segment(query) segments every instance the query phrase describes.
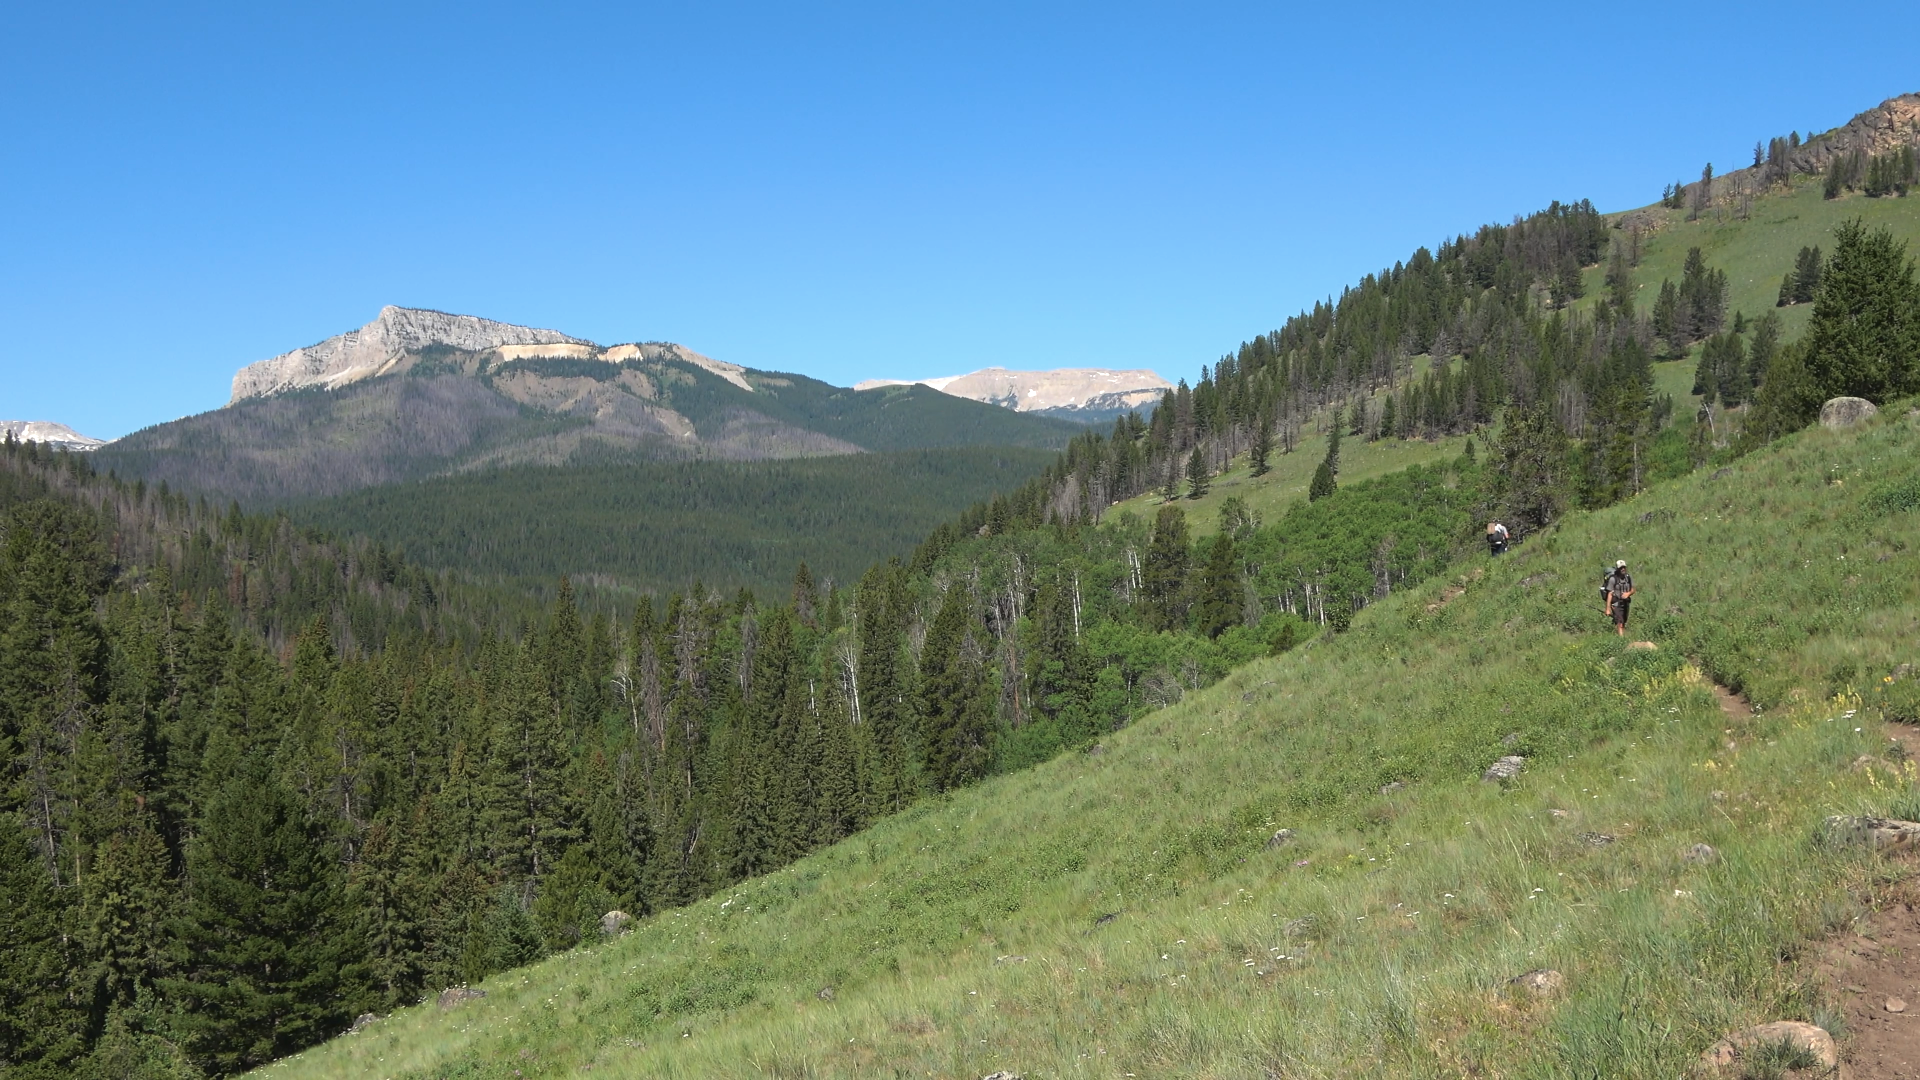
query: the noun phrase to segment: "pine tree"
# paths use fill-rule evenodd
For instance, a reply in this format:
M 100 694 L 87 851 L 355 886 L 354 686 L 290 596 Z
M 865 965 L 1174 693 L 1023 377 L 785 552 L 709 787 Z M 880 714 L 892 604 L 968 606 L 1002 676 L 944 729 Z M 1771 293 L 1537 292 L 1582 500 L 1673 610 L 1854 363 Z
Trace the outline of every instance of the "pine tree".
M 1215 537 L 1201 575 L 1196 599 L 1194 619 L 1195 629 L 1210 638 L 1218 638 L 1220 634 L 1241 622 L 1243 614 L 1243 587 L 1237 547 L 1231 533 L 1223 531 Z
M 354 867 L 349 886 L 350 905 L 360 921 L 356 930 L 366 945 L 367 978 L 382 1008 L 388 1010 L 413 1003 L 425 987 L 425 949 L 422 914 L 416 905 L 425 883 L 410 878 L 404 859 L 406 836 L 383 820 L 369 830 L 359 863 Z
M 1491 493 L 1492 512 L 1488 516 L 1508 524 L 1516 537 L 1541 530 L 1558 518 L 1565 507 L 1565 465 L 1568 447 L 1566 434 L 1545 402 L 1528 407 L 1512 406 L 1507 409 L 1499 439 L 1489 459 L 1493 469 Z
M 1249 459 L 1254 477 L 1265 476 L 1270 470 L 1269 460 L 1273 447 L 1272 418 L 1268 413 L 1262 412 L 1257 415 L 1250 434 L 1249 451 Z M 1389 396 L 1388 416 L 1391 416 L 1391 396 Z
M 1210 480 L 1210 472 L 1206 458 L 1201 447 L 1196 444 L 1187 462 L 1186 473 L 1189 500 L 1203 497 L 1208 491 Z
M 531 912 L 546 952 L 564 951 L 594 938 L 600 916 L 610 908 L 610 900 L 586 845 L 575 845 L 567 850 L 541 886 Z
M 35 851 L 28 841 L 27 826 L 16 814 L 0 814 L 0 1070 L 19 1065 L 23 1074 L 36 1067 L 41 1075 L 54 1076 L 83 1052 L 88 1003 L 71 983 L 77 966 L 64 890 L 56 889 L 43 852 Z
M 1042 585 L 1036 597 L 1034 617 L 1029 625 L 1032 639 L 1028 652 L 1028 680 L 1037 710 L 1055 725 L 1061 741 L 1072 746 L 1098 733 L 1091 705 L 1095 678 L 1090 659 L 1076 631 L 1072 596 L 1069 583 L 1057 578 Z
M 168 878 L 169 854 L 149 815 L 141 814 L 122 832 L 99 845 L 90 872 L 83 881 L 78 939 L 86 954 L 94 1011 L 132 1007 L 143 988 L 151 988 L 165 970 L 167 946 L 166 921 L 174 895 Z
M 928 779 L 936 792 L 960 787 L 984 775 L 988 762 L 992 702 L 987 693 L 982 652 L 976 629 L 972 598 L 963 582 L 950 582 L 922 647 L 919 690 L 925 735 Z
M 1879 403 L 1920 390 L 1920 285 L 1916 285 L 1914 264 L 1907 258 L 1905 245 L 1884 228 L 1869 232 L 1857 218 L 1837 228 L 1833 255 L 1825 267 L 1805 339 L 1807 372 L 1823 399 L 1835 396 L 1859 396 Z
M 1184 624 L 1186 614 L 1184 597 L 1189 557 L 1188 528 L 1183 511 L 1176 507 L 1162 507 L 1157 514 L 1142 574 L 1146 621 L 1152 629 L 1173 630 Z
M 205 1068 L 222 1074 L 258 1066 L 340 1031 L 368 1002 L 361 984 L 359 944 L 335 868 L 322 845 L 305 824 L 299 800 L 250 761 L 213 797 L 188 852 L 189 899 L 174 925 L 176 975 L 160 981 L 167 996 L 185 1006 L 189 1053 Z
M 1380 423 L 1380 437 L 1385 438 L 1399 434 L 1399 423 L 1396 404 L 1396 396 L 1390 392 L 1385 395 L 1382 407 Z

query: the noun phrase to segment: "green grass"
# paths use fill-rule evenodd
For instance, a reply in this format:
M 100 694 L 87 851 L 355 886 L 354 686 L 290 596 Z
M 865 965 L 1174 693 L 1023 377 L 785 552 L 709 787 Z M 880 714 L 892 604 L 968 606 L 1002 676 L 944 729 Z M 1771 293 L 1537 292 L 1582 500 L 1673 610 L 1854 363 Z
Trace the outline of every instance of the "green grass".
M 788 869 L 643 924 L 630 936 L 489 980 L 486 999 L 449 1012 L 417 1007 L 266 1070 L 281 1077 L 754 1076 L 979 1076 L 1003 1068 L 1031 1077 L 1457 1075 L 1670 1077 L 1728 1029 L 1823 1010 L 1798 961 L 1806 942 L 1845 924 L 1892 869 L 1872 855 L 1814 843 L 1823 814 L 1884 809 L 1912 789 L 1914 766 L 1899 762 L 1858 695 L 1913 652 L 1920 607 L 1914 511 L 1881 494 L 1914 482 L 1920 427 L 1900 406 L 1856 433 L 1808 432 L 1735 463 L 1726 475 L 1697 474 L 1605 511 L 1579 515 L 1514 554 L 1367 608 L 1348 633 L 1248 667 L 1107 739 L 1100 755 L 1072 755 L 915 808 Z M 1591 578 L 1614 556 L 1634 561 L 1641 628 L 1660 648 L 1630 651 L 1601 624 Z M 1761 713 L 1738 726 L 1717 708 L 1705 673 L 1746 689 Z M 1543 966 L 1566 973 L 1564 994 L 1536 1001 L 1508 980 Z M 1506 752 L 1527 755 L 1528 771 L 1504 787 L 1477 778 Z M 1720 852 L 1707 864 L 1680 857 L 1702 841 Z M 1861 753 L 1889 759 L 1880 770 L 1848 770 Z M 1283 826 L 1297 839 L 1270 850 L 1265 840 Z
M 1664 278 L 1678 284 L 1688 248 L 1699 246 L 1709 265 L 1726 271 L 1729 279 L 1728 312 L 1744 311 L 1751 319 L 1775 308 L 1780 283 L 1802 246 L 1819 246 L 1824 254 L 1832 254 L 1834 229 L 1843 222 L 1859 216 L 1871 227 L 1885 227 L 1907 242 L 1911 254 L 1920 255 L 1920 198 L 1869 198 L 1855 193 L 1833 200 L 1823 200 L 1819 179 L 1801 179 L 1792 188 L 1755 198 L 1749 219 L 1742 221 L 1732 209 L 1723 209 L 1688 223 L 1685 210 L 1650 209 L 1666 216 L 1669 225 L 1641 242 L 1641 262 L 1634 272 L 1640 311 L 1649 312 Z M 1779 309 L 1786 340 L 1797 338 L 1804 331 L 1812 306 L 1804 304 Z M 1605 292 L 1605 263 L 1585 272 L 1586 297 L 1575 306 L 1590 308 Z
M 1254 478 L 1245 453 L 1235 458 L 1227 471 L 1214 478 L 1207 494 L 1196 500 L 1182 496 L 1175 503 L 1186 511 L 1191 531 L 1197 538 L 1218 532 L 1220 506 L 1227 498 L 1239 497 L 1266 522 L 1277 521 L 1291 504 L 1304 500 L 1314 471 L 1325 453 L 1325 434 L 1313 434 L 1310 428 L 1291 454 L 1274 453 L 1269 459 L 1270 473 Z M 1342 438 L 1339 483 L 1347 484 L 1457 457 L 1464 450 L 1465 436 L 1431 440 L 1386 439 L 1370 442 L 1354 437 Z M 1150 520 L 1164 500 L 1156 490 L 1121 502 L 1107 513 L 1133 512 Z

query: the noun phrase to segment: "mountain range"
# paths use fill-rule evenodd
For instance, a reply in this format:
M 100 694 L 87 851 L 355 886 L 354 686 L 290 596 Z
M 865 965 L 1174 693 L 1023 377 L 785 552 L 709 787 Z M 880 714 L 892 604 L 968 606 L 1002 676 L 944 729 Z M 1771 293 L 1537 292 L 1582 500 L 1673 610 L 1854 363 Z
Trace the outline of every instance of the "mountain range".
M 73 451 L 90 451 L 105 445 L 105 441 L 84 435 L 63 424 L 47 421 L 0 420 L 0 440 L 9 439 L 24 442 L 36 442 L 59 449 Z
M 924 385 L 956 397 L 989 403 L 1022 412 L 1094 423 L 1110 421 L 1130 411 L 1150 410 L 1173 385 L 1150 369 L 1119 370 L 1088 368 L 1073 368 L 1021 372 L 993 366 L 962 375 L 916 380 L 872 379 L 856 383 L 854 389 L 862 391 L 902 385 Z
M 565 334 L 468 316 L 389 306 L 363 327 L 240 369 L 226 407 L 141 430 L 115 442 L 104 451 L 105 464 L 125 476 L 156 480 L 252 504 L 339 494 L 383 484 L 513 465 L 555 465 L 584 460 L 763 460 L 980 445 L 1056 449 L 1084 428 L 1056 418 L 1021 413 L 912 384 L 854 391 L 792 373 L 754 370 L 710 358 L 674 343 L 640 342 L 604 346 Z

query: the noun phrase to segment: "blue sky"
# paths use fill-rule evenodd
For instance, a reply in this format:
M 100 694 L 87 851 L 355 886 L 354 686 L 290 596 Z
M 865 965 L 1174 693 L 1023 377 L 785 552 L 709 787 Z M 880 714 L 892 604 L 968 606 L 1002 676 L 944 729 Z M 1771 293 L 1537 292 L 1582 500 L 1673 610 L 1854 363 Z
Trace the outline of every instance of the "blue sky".
M 1672 180 L 1744 164 L 1756 138 L 1833 126 L 1890 95 L 1920 88 L 1911 45 L 1920 16 L 1897 5 L 1665 6 L 832 4 L 797 5 L 27 5 L 0 10 L 0 418 L 57 420 L 103 438 L 223 404 L 234 368 L 362 324 L 389 302 L 555 328 L 603 342 L 671 339 L 721 359 L 836 381 L 949 374 L 991 365 L 1151 367 L 1175 379 L 1416 246 L 1561 199 L 1591 198 L 1605 211 L 1648 203 Z

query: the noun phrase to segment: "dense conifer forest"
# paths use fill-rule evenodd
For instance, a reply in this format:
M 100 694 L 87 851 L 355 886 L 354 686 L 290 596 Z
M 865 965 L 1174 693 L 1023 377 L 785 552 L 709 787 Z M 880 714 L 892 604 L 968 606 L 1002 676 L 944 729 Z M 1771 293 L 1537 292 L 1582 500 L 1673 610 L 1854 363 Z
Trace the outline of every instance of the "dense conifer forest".
M 1763 320 L 1714 321 L 1715 269 L 1693 256 L 1660 330 L 1624 287 L 1588 312 L 1571 310 L 1581 267 L 1615 259 L 1630 282 L 1631 243 L 1582 202 L 1441 244 L 1255 339 L 1142 417 L 1076 440 L 1041 477 L 937 527 L 911 552 L 831 583 L 802 562 L 778 590 L 720 592 L 696 584 L 616 610 L 581 603 L 565 579 L 542 604 L 462 586 L 365 541 L 341 541 L 94 472 L 84 458 L 8 443 L 0 458 L 0 1059 L 21 1076 L 199 1076 L 242 1071 L 341 1032 L 361 1012 L 380 1012 L 593 939 L 609 909 L 636 916 L 682 904 L 783 864 L 925 798 L 1097 741 L 1251 658 L 1344 631 L 1359 608 L 1438 573 L 1474 548 L 1478 522 L 1497 514 L 1524 540 L 1573 506 L 1614 503 L 1650 482 L 1803 425 L 1826 397 L 1849 392 L 1881 401 L 1920 390 L 1920 290 L 1905 248 L 1885 233 L 1849 225 L 1823 258 L 1806 336 L 1761 347 Z M 1267 523 L 1229 501 L 1214 534 L 1196 543 L 1182 505 L 1230 457 L 1310 446 L 1324 457 L 1311 497 Z M 1726 333 L 1701 369 L 1702 391 L 1743 402 L 1744 434 L 1715 448 L 1651 386 L 1653 358 Z M 1359 484 L 1338 480 L 1343 440 L 1416 437 L 1443 430 L 1476 432 L 1460 459 Z M 1165 490 L 1152 518 L 1105 512 L 1122 494 Z

